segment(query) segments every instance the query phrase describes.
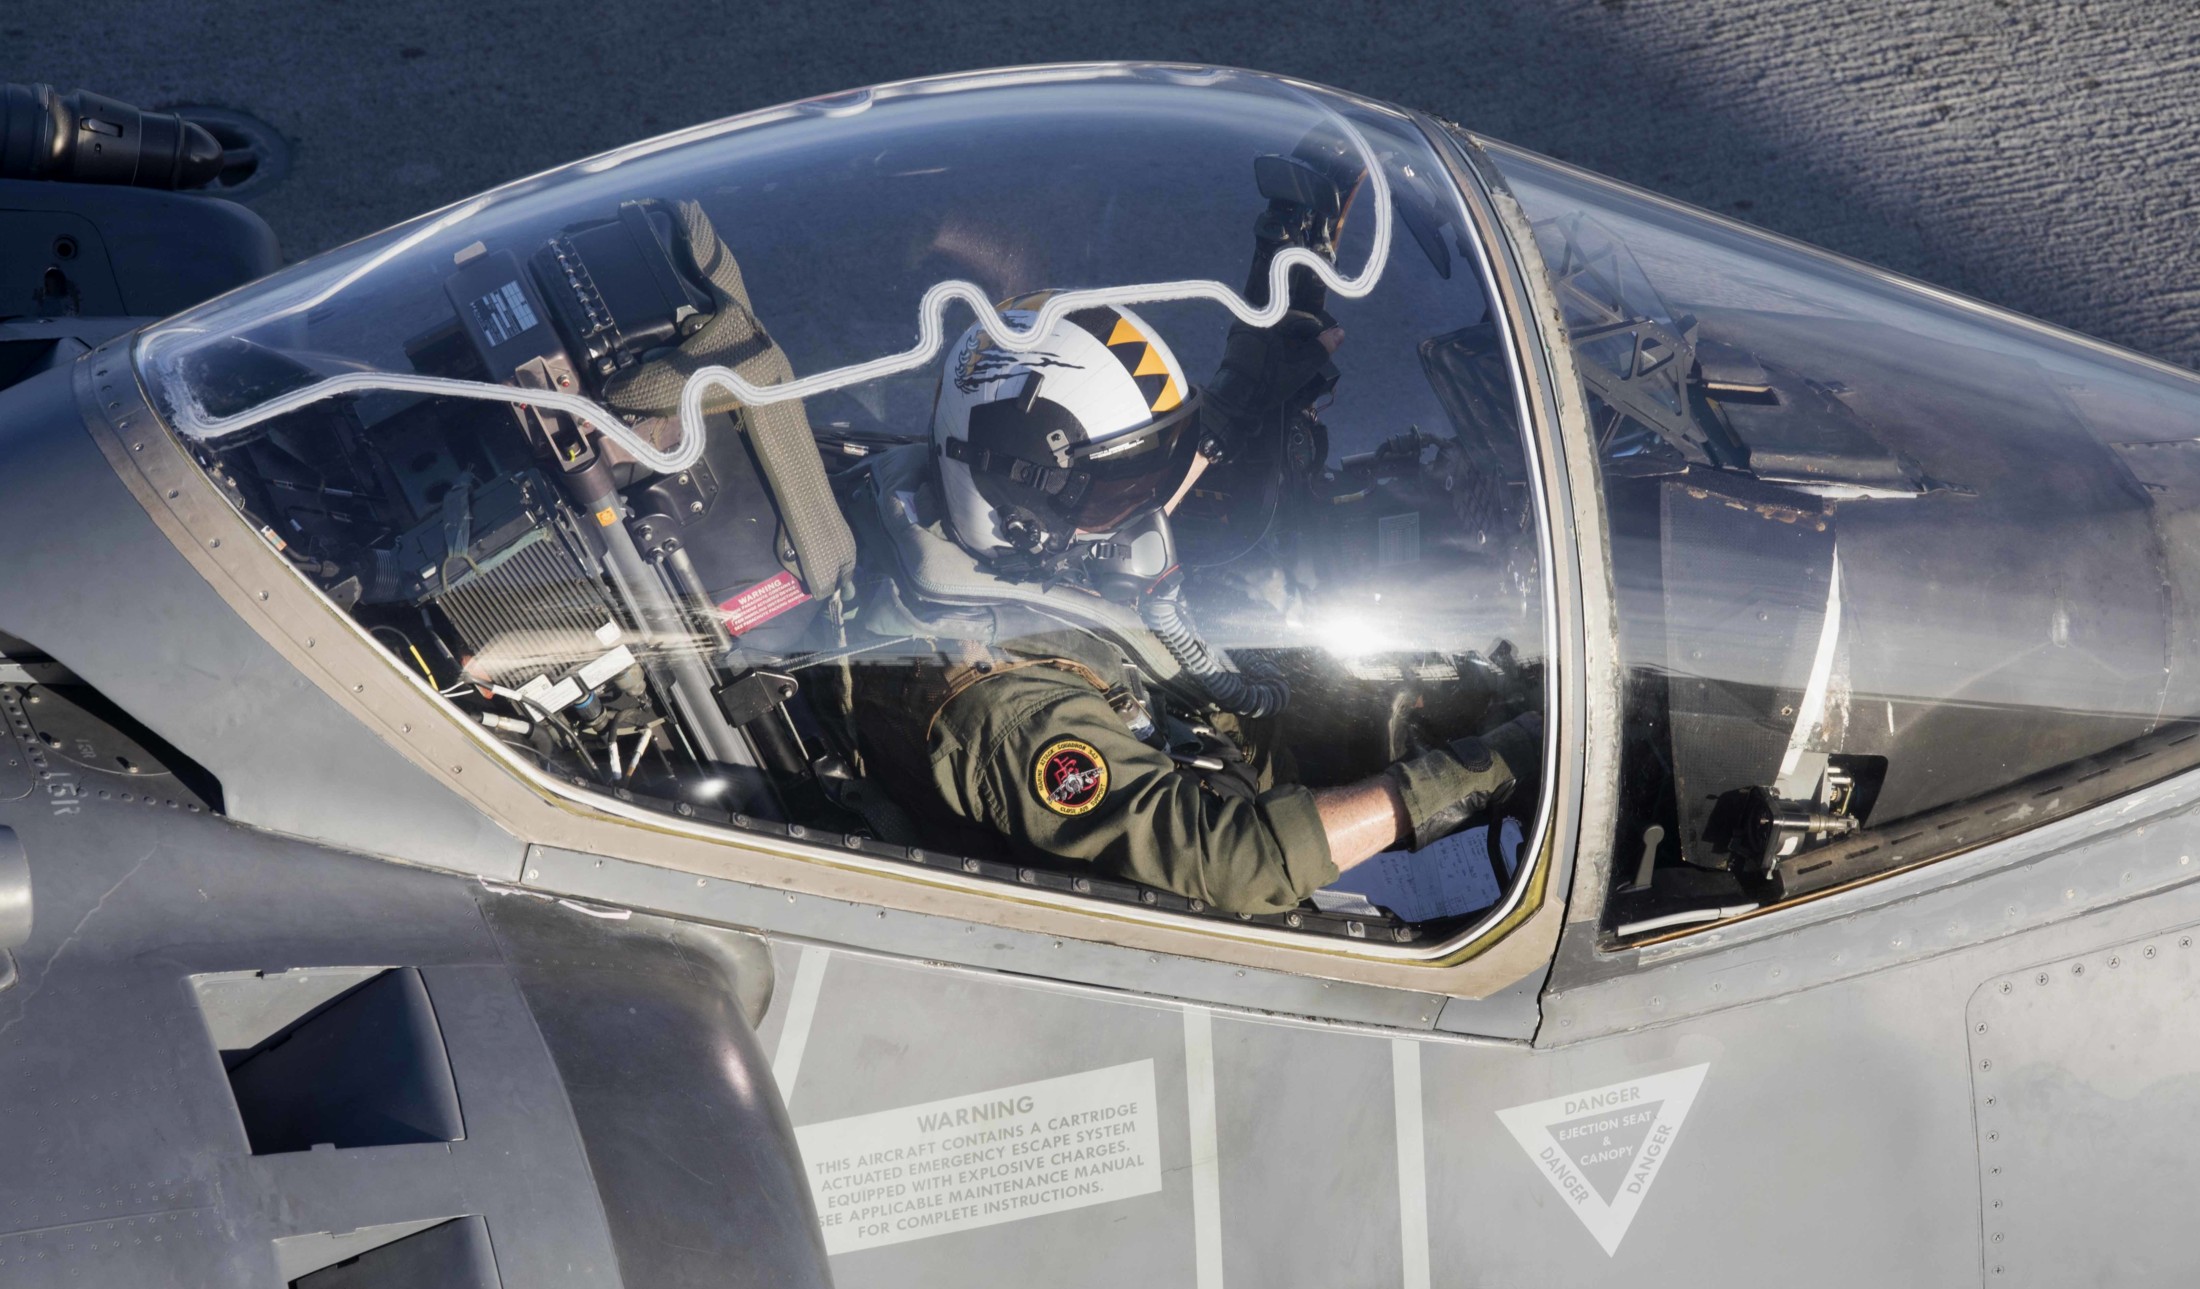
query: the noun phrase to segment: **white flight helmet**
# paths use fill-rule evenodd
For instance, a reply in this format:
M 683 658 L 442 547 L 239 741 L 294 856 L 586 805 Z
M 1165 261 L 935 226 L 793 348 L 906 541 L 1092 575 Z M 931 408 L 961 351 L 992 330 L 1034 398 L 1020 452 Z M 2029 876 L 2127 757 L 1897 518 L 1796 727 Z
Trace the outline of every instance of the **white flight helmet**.
M 980 325 L 971 327 L 952 350 L 942 372 L 933 417 L 933 447 L 951 530 L 961 545 L 984 558 L 1054 556 L 1068 549 L 1077 532 L 1108 534 L 1171 498 L 1194 460 L 1197 398 L 1174 355 L 1156 333 L 1127 308 L 1104 306 L 1069 314 L 1030 350 L 998 347 Z M 1015 298 L 999 306 L 1004 319 L 1018 328 L 1029 326 L 1049 292 Z

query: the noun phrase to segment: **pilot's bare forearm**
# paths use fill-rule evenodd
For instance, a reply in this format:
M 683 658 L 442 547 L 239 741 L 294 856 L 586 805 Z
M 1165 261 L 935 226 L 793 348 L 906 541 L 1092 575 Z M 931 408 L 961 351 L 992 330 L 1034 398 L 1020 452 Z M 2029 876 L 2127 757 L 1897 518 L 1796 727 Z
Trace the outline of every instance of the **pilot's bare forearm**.
M 1315 804 L 1329 844 L 1331 859 L 1340 872 L 1394 847 L 1410 830 L 1405 803 L 1398 787 L 1388 777 L 1375 777 L 1349 786 L 1319 790 L 1314 795 Z

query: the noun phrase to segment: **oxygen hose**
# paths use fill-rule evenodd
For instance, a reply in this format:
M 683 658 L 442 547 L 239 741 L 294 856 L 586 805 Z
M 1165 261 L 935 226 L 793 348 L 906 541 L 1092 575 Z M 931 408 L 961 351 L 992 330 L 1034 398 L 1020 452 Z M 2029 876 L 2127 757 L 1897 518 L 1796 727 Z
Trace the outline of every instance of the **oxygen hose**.
M 1280 677 L 1252 678 L 1229 668 L 1208 645 L 1191 622 L 1188 612 L 1172 588 L 1168 593 L 1146 595 L 1138 607 L 1144 623 L 1189 675 L 1201 684 L 1219 708 L 1249 717 L 1271 716 L 1283 711 L 1289 700 L 1289 686 Z

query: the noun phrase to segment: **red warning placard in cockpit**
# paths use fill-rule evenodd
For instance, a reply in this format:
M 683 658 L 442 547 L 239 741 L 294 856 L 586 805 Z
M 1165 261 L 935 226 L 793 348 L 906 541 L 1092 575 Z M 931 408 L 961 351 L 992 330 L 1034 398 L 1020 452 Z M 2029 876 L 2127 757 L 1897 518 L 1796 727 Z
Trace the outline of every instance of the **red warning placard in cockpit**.
M 790 572 L 782 571 L 775 576 L 739 592 L 718 605 L 730 635 L 739 636 L 808 601 L 809 597 L 799 580 Z

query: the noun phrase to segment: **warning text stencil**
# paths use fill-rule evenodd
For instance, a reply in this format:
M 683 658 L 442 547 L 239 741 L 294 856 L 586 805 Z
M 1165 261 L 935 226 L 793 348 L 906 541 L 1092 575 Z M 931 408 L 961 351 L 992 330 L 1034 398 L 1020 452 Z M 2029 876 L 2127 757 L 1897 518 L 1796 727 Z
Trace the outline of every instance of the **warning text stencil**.
M 796 1132 L 830 1253 L 837 1254 L 1154 1193 L 1161 1188 L 1153 1061 L 1146 1060 L 969 1095 L 799 1127 Z

